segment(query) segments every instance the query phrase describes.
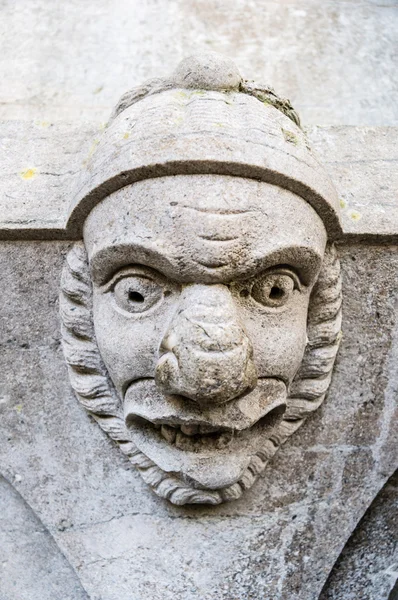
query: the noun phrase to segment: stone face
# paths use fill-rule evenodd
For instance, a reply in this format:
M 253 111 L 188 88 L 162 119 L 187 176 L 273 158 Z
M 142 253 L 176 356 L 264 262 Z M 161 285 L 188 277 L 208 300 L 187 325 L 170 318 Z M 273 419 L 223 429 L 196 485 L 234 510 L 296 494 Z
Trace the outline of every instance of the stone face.
M 343 342 L 327 399 L 271 460 L 256 484 L 241 500 L 215 507 L 175 507 L 153 496 L 126 459 L 73 399 L 60 347 L 57 298 L 62 263 L 72 244 L 15 242 L 0 245 L 0 270 L 6 301 L 1 304 L 0 347 L 0 470 L 14 486 L 1 485 L 0 535 L 6 560 L 0 560 L 0 597 L 67 599 L 86 596 L 72 571 L 77 573 L 92 600 L 164 599 L 269 597 L 281 600 L 357 599 L 392 600 L 396 597 L 394 531 L 395 487 L 384 483 L 396 468 L 397 316 L 397 224 L 395 136 L 393 129 L 315 127 L 308 135 L 335 183 L 342 212 L 343 236 L 339 238 L 344 294 Z M 162 74 L 206 34 L 207 48 L 229 43 L 243 73 L 273 83 L 296 102 L 295 88 L 304 122 L 394 123 L 392 55 L 394 8 L 390 2 L 323 4 L 308 2 L 268 3 L 264 8 L 244 0 L 231 6 L 176 2 L 122 6 L 123 20 L 115 9 L 113 26 L 106 5 L 86 3 L 75 11 L 71 1 L 55 7 L 35 0 L 22 10 L 2 8 L 5 80 L 5 99 L 0 108 L 3 115 L 38 115 L 36 123 L 1 124 L 0 237 L 11 239 L 66 239 L 80 235 L 66 230 L 67 207 L 76 191 L 76 176 L 91 160 L 99 144 L 100 126 L 78 123 L 50 125 L 49 118 L 107 114 L 120 92 L 146 77 Z M 251 291 L 255 302 L 273 287 L 268 280 L 241 288 L 233 280 L 234 267 L 241 265 L 230 252 L 231 282 L 189 281 L 193 261 L 202 255 L 192 243 L 174 248 L 186 277 L 173 286 L 167 274 L 166 300 L 178 302 L 184 316 L 228 313 L 235 325 L 228 336 L 221 336 L 223 319 L 210 323 L 206 336 L 176 311 L 158 332 L 160 365 L 155 394 L 146 380 L 132 387 L 123 404 L 112 388 L 93 396 L 87 385 L 80 388 L 80 401 L 104 414 L 91 413 L 110 436 L 120 442 L 125 430 L 104 416 L 117 405 L 118 416 L 130 432 L 137 415 L 152 419 L 187 418 L 177 438 L 189 457 L 199 425 L 192 422 L 192 406 L 211 414 L 214 425 L 234 423 L 245 429 L 265 408 L 252 392 L 225 404 L 219 401 L 238 390 L 240 381 L 261 390 L 256 358 L 261 332 L 239 321 L 245 293 Z M 140 221 L 122 209 L 121 195 L 129 203 L 149 197 L 143 180 L 120 193 L 110 189 L 90 214 L 92 239 L 102 252 L 95 271 L 91 252 L 91 276 L 86 277 L 86 253 L 80 243 L 71 251 L 62 284 L 73 300 L 92 301 L 91 279 L 98 299 L 102 292 L 94 280 L 120 243 L 161 241 L 161 252 L 169 253 L 186 228 L 190 240 L 204 226 L 200 219 L 184 221 L 176 206 L 174 224 L 163 228 L 157 210 Z M 185 196 L 213 197 L 209 189 L 239 190 L 249 199 L 255 182 L 259 197 L 272 196 L 270 181 L 250 182 L 236 172 L 190 173 L 169 173 Z M 161 291 L 164 282 L 135 270 L 127 278 L 118 276 L 112 295 L 121 316 L 132 291 L 134 309 L 125 322 L 139 321 L 136 304 L 149 306 L 151 319 L 164 304 Z M 189 358 L 203 349 L 207 358 L 220 341 L 232 350 L 231 378 L 203 380 Z M 239 87 L 289 118 L 283 141 L 294 146 L 298 113 L 267 86 L 241 81 Z M 68 359 L 79 374 L 93 375 L 100 363 L 98 347 L 82 344 L 69 347 Z M 178 85 L 213 87 L 217 68 L 193 77 L 184 66 L 177 77 Z M 121 362 L 126 346 L 120 343 L 106 359 L 115 381 L 132 367 Z M 288 192 L 296 218 L 306 205 L 310 222 L 319 217 L 319 205 L 307 205 L 284 186 L 279 198 Z M 236 88 L 241 76 L 226 61 L 218 90 Z M 80 308 L 75 323 L 81 340 L 93 332 L 93 318 L 84 319 Z M 196 397 L 170 405 L 161 401 L 177 387 Z M 276 411 L 283 406 L 275 382 L 269 380 L 266 398 L 273 398 Z M 125 110 L 144 90 L 126 93 L 114 114 Z M 92 97 L 86 92 L 105 70 L 112 85 L 96 87 Z M 161 92 L 164 79 L 143 85 L 145 94 Z M 159 431 L 165 441 L 176 442 L 172 426 L 164 424 Z M 254 237 L 241 247 L 240 258 L 259 248 Z M 102 312 L 111 293 L 104 292 L 95 327 L 103 326 Z M 94 234 L 105 220 L 113 237 Z M 288 401 L 295 418 L 305 405 Z M 18 75 L 18 100 L 14 96 L 13 71 Z M 298 239 L 306 229 L 298 226 L 289 233 Z M 118 340 L 128 337 L 128 326 L 119 328 Z M 165 191 L 175 203 L 166 182 L 153 196 Z M 137 43 L 133 63 L 125 52 Z M 275 202 L 266 210 L 275 224 Z M 73 34 L 60 54 L 69 25 Z M 31 38 L 38 23 L 45 34 Z M 147 361 L 147 352 L 137 353 L 141 365 Z M 117 250 L 122 267 L 128 253 Z M 74 96 L 68 100 L 68 72 Z M 147 35 L 159 21 L 158 35 Z M 175 347 L 181 365 L 171 358 Z M 282 342 L 298 350 L 291 339 Z M 79 60 L 70 60 L 77 48 Z M 211 23 L 203 19 L 211 10 Z
M 124 95 L 99 144 L 81 174 L 79 186 L 72 203 L 67 229 L 75 234 L 83 230 L 84 244 L 76 244 L 69 254 L 62 274 L 60 302 L 64 353 L 77 398 L 126 455 L 157 494 L 175 504 L 214 504 L 237 499 L 253 484 L 279 446 L 320 406 L 328 389 L 341 335 L 341 290 L 340 267 L 332 241 L 341 234 L 337 195 L 324 171 L 313 156 L 292 106 L 267 87 L 242 81 L 232 62 L 214 53 L 187 58 L 169 78 L 147 83 Z

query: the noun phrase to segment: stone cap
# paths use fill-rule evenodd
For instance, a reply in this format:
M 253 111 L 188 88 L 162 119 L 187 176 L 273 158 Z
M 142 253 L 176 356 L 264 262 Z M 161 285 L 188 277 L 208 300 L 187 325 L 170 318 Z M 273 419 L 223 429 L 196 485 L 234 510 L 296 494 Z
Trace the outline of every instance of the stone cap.
M 243 81 L 233 62 L 212 52 L 183 60 L 170 79 L 151 81 L 123 96 L 82 173 L 79 185 L 69 210 L 67 229 L 72 238 L 81 237 L 84 220 L 95 205 L 108 195 L 127 185 L 149 178 L 187 174 L 215 174 L 252 178 L 285 188 L 306 200 L 321 217 L 331 240 L 341 236 L 338 198 L 331 181 L 311 150 L 290 102 L 280 99 L 270 88 Z

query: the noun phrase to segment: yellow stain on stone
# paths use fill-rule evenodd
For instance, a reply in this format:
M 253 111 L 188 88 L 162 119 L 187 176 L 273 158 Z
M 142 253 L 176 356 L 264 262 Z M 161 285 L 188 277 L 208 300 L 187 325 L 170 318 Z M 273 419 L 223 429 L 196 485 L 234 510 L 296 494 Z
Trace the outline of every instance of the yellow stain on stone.
M 349 214 L 350 218 L 355 221 L 359 221 L 362 217 L 361 213 L 355 210 L 351 210 Z
M 298 143 L 298 139 L 296 135 L 292 132 L 283 128 L 281 128 L 285 139 L 287 142 L 292 143 L 295 145 L 299 144 Z
M 94 153 L 98 145 L 100 140 L 97 138 L 95 139 L 94 139 L 89 151 L 88 155 L 86 160 L 83 161 L 84 166 L 87 163 Z
M 347 207 L 347 203 L 346 200 L 342 199 L 340 199 L 340 206 L 343 210 L 344 209 Z
M 181 124 L 182 122 L 183 124 L 184 118 L 181 116 L 174 118 L 172 122 L 173 124 L 177 126 Z
M 22 404 L 19 404 L 14 407 L 17 413 L 20 414 L 22 412 L 23 406 Z
M 128 132 L 126 132 L 123 137 L 124 139 L 128 139 L 130 137 L 130 133 Z
M 37 169 L 35 168 L 30 168 L 21 172 L 20 175 L 22 179 L 27 180 L 31 179 L 36 175 Z
M 184 99 L 189 98 L 189 94 L 186 92 L 179 90 L 181 91 L 177 91 L 173 94 L 175 98 L 180 99 Z

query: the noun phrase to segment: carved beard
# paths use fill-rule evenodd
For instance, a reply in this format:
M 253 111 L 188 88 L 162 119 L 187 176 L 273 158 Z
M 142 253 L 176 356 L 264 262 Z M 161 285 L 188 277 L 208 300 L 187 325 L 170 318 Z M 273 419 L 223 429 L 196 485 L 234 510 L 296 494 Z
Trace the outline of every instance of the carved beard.
M 136 447 L 126 426 L 120 401 L 102 360 L 96 341 L 92 316 L 92 289 L 87 256 L 83 243 L 78 241 L 68 253 L 62 274 L 60 299 L 61 327 L 63 347 L 71 384 L 80 402 L 104 430 L 119 446 L 122 451 L 137 468 L 145 481 L 159 496 L 179 505 L 190 503 L 215 504 L 238 499 L 246 489 L 251 487 L 277 450 L 303 423 L 307 417 L 321 405 L 329 388 L 333 367 L 341 337 L 341 304 L 342 300 L 340 266 L 335 248 L 331 243 L 327 246 L 320 274 L 312 292 L 308 311 L 307 328 L 308 341 L 300 368 L 290 387 L 286 411 L 282 420 L 274 429 L 261 448 L 252 458 L 241 478 L 235 484 L 216 490 L 197 489 L 179 477 L 166 473 Z

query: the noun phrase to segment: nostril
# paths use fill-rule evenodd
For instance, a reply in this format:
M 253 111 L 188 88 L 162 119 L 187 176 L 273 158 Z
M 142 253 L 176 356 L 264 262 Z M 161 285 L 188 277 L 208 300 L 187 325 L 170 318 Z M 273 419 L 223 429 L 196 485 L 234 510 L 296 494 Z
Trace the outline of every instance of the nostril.
M 181 400 L 186 406 L 188 410 L 192 410 L 194 411 L 198 409 L 198 401 L 185 395 L 178 393 L 179 394 L 175 393 L 171 395 L 177 399 Z

